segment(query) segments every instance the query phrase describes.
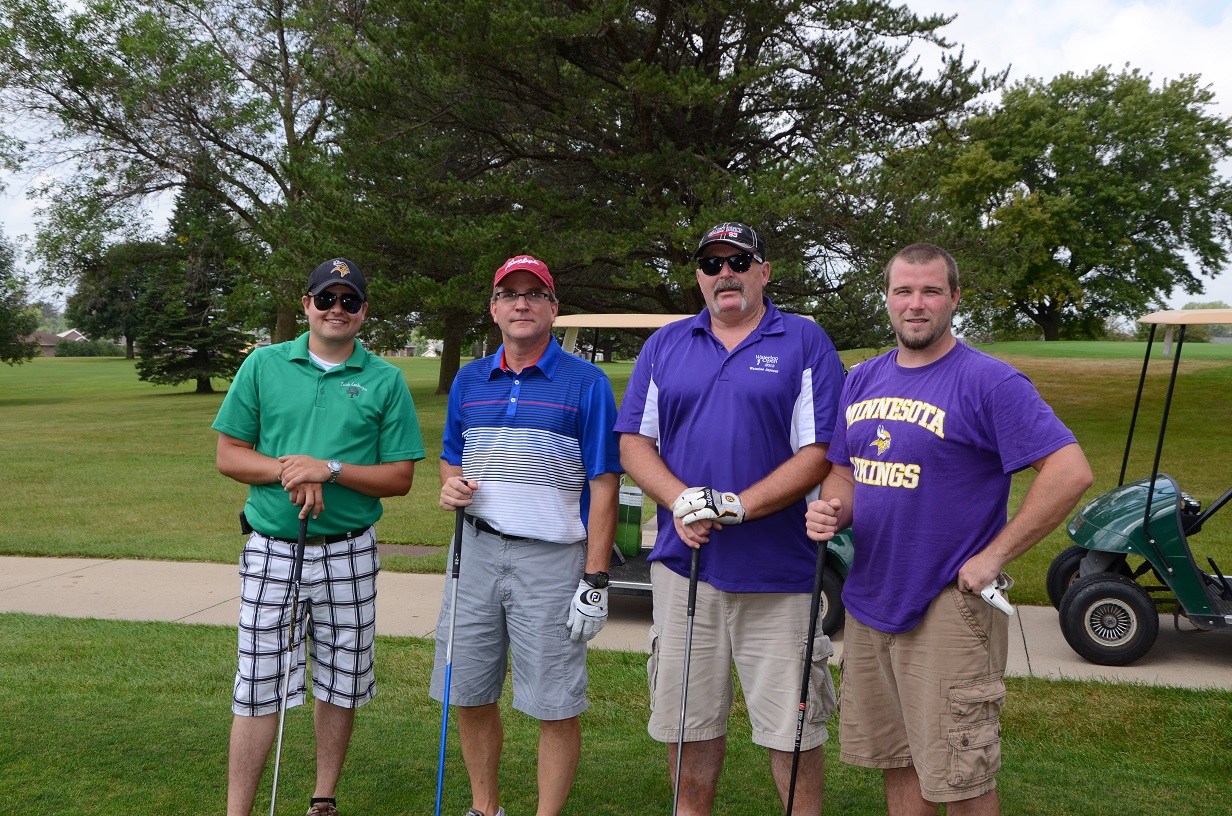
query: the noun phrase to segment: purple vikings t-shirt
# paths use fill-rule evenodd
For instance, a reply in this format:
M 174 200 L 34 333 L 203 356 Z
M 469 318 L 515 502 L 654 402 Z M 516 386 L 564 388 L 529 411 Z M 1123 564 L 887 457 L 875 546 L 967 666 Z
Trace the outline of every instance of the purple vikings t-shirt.
M 854 560 L 841 595 L 848 611 L 867 626 L 889 633 L 906 632 L 920 623 L 930 602 L 956 577 L 961 566 L 997 535 L 1007 522 L 1007 506 L 1012 474 L 1075 440 L 1025 376 L 1010 366 L 960 342 L 940 360 L 917 369 L 898 366 L 896 349 L 859 365 L 850 373 L 842 392 L 840 414 L 827 457 L 836 464 L 851 467 L 854 482 L 853 523 Z
M 765 477 L 805 445 L 830 442 L 844 372 L 833 343 L 813 319 L 781 313 L 765 298 L 766 312 L 757 328 L 730 353 L 711 331 L 708 311 L 658 330 L 645 344 L 632 373 L 615 426 L 616 432 L 640 434 L 657 440 L 660 454 L 668 468 L 688 485 L 739 492 Z M 734 592 L 811 592 L 818 546 L 807 538 L 804 525 L 805 499 L 769 516 L 715 531 L 700 551 L 699 578 L 717 589 Z M 648 559 L 661 562 L 680 575 L 688 576 L 692 551 L 677 537 L 670 508 L 659 507 L 657 542 Z

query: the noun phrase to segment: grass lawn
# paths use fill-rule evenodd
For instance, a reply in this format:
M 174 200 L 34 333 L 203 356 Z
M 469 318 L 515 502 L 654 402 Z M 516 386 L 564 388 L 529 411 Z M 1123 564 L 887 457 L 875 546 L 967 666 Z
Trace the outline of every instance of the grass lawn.
M 221 813 L 224 798 L 230 686 L 234 665 L 234 631 L 223 627 L 80 620 L 0 614 L 0 721 L 8 724 L 0 748 L 0 772 L 8 811 L 26 816 Z M 998 781 L 1004 812 L 1013 816 L 1125 816 L 1132 813 L 1204 816 L 1225 811 L 1232 774 L 1232 693 L 1084 682 L 1011 679 L 1002 721 L 1004 766 Z M 434 809 L 440 709 L 426 694 L 432 647 L 428 639 L 378 638 L 378 698 L 360 713 L 339 794 L 344 815 L 430 814 Z M 593 651 L 589 659 L 591 708 L 582 716 L 584 751 L 566 813 L 621 815 L 668 812 L 671 800 L 664 750 L 644 730 L 649 705 L 643 654 Z M 746 712 L 738 705 L 732 716 L 728 756 L 720 783 L 716 816 L 764 816 L 778 810 L 764 752 L 751 746 Z M 537 731 L 526 717 L 509 711 L 507 693 L 502 802 L 511 814 L 532 814 Z M 879 773 L 841 764 L 834 737 L 827 746 L 827 814 L 862 816 L 884 813 Z M 312 736 L 307 708 L 288 712 L 280 784 L 280 814 L 298 814 L 305 810 L 313 773 Z M 460 815 L 470 802 L 452 719 L 444 812 Z M 270 783 L 268 767 L 254 812 L 268 812 Z
M 136 379 L 133 362 L 114 358 L 40 358 L 22 367 L 0 366 L 0 431 L 9 468 L 8 489 L 0 494 L 0 554 L 191 560 L 233 563 L 241 545 L 237 519 L 247 488 L 217 474 L 214 465 L 215 432 L 210 429 L 227 383 L 218 381 L 216 395 L 196 395 L 190 387 L 151 386 Z M 1022 342 L 982 347 L 1027 372 L 1061 418 L 1074 430 L 1097 475 L 1088 499 L 1116 485 L 1145 343 Z M 1186 347 L 1162 467 L 1206 505 L 1228 487 L 1226 428 L 1232 425 L 1232 345 L 1191 344 Z M 418 410 L 428 458 L 418 465 L 416 483 L 408 497 L 387 500 L 378 532 L 382 542 L 444 546 L 452 534 L 452 517 L 437 507 L 437 469 L 446 398 L 434 394 L 438 368 L 434 359 L 401 358 L 393 360 L 405 373 Z M 1060 529 L 1010 567 L 1017 581 L 1013 596 L 1015 603 L 1047 604 L 1043 579 L 1049 562 L 1069 541 Z M 1168 364 L 1160 359 L 1151 368 L 1147 402 L 1139 417 L 1140 442 L 1131 458 L 1128 479 L 1149 474 Z M 1232 510 L 1216 516 L 1193 543 L 1200 564 L 1208 554 L 1232 572 Z M 435 556 L 383 556 L 384 567 L 396 571 L 444 571 L 444 552 Z M 604 364 L 619 396 L 627 383 L 631 363 Z M 1017 476 L 1012 506 L 1016 506 L 1034 473 Z M 848 366 L 872 355 L 872 351 L 843 352 Z

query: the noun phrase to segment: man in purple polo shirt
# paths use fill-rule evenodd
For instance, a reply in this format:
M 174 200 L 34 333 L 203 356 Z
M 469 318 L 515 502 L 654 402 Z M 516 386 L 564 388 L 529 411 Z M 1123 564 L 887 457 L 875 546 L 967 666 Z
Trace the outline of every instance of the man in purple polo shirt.
M 815 490 L 829 469 L 825 458 L 844 372 L 833 343 L 812 319 L 780 312 L 763 294 L 771 272 L 764 241 L 744 223 L 723 223 L 706 232 L 697 249 L 697 281 L 708 307 L 694 318 L 663 327 L 648 340 L 634 368 L 616 424 L 624 468 L 659 505 L 657 542 L 651 554 L 653 597 L 652 655 L 648 664 L 652 690 L 651 737 L 667 744 L 670 768 L 683 741 L 679 813 L 710 814 L 726 746 L 727 716 L 734 693 L 730 670 L 734 661 L 744 689 L 755 743 L 769 748 L 771 771 L 781 797 L 787 799 L 817 549 L 802 529 L 806 493 Z M 794 808 L 798 814 L 821 814 L 826 723 L 835 703 L 827 662 L 834 651 L 825 634 L 817 633 Z M 701 548 L 685 734 L 678 733 L 691 548 Z
M 1000 765 L 1000 723 L 1008 645 L 1008 617 L 977 594 L 992 582 L 1009 583 L 1001 570 L 1063 521 L 1092 482 L 1092 473 L 1072 433 L 1061 423 L 1025 376 L 1006 364 L 959 342 L 952 334 L 951 319 L 960 297 L 955 260 L 940 247 L 917 243 L 897 253 L 885 270 L 887 309 L 898 339 L 897 348 L 858 366 L 846 382 L 828 457 L 835 465 L 805 517 L 810 537 L 823 542 L 851 524 L 856 553 L 842 593 L 846 610 L 840 727 L 843 761 L 882 770 L 888 811 L 893 816 L 935 813 L 943 801 L 950 816 L 999 814 L 995 777 Z M 1006 523 L 1011 474 L 1028 467 L 1038 472 L 1017 514 Z

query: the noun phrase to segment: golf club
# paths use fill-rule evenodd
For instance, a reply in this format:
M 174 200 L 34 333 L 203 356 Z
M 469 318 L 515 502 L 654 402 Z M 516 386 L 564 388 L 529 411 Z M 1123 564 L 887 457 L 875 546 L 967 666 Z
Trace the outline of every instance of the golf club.
M 676 816 L 678 809 L 684 740 L 685 719 L 693 626 L 695 613 L 697 590 L 700 548 L 695 546 L 692 550 L 688 596 L 684 662 L 682 684 L 674 784 L 672 814 Z
M 797 720 L 786 810 L 786 816 L 792 816 L 803 730 L 806 711 L 811 673 L 811 666 L 822 592 L 827 546 L 825 542 L 821 542 L 818 547 L 818 553 L 815 572 L 815 578 L 811 600 L 808 629 L 801 683 L 800 698 Z
M 270 816 L 274 816 L 276 804 L 284 723 L 289 691 L 291 669 L 295 654 L 295 633 L 299 596 L 307 538 L 308 514 L 300 519 L 298 543 L 294 552 L 291 585 L 291 614 L 288 630 L 288 646 L 287 661 L 279 707 L 279 716 L 277 742 L 273 775 L 271 797 Z
M 460 557 L 464 518 L 464 507 L 457 507 L 456 513 L 451 575 L 452 582 L 449 629 L 446 648 L 442 720 L 441 724 L 435 814 L 440 816 L 442 807 L 443 779 L 445 761 L 452 666 L 452 659 L 460 567 Z

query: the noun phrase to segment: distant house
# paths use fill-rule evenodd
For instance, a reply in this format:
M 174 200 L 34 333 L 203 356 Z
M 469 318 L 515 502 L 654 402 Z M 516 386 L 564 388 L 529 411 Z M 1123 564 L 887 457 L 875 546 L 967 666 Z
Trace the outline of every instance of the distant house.
M 61 338 L 54 334 L 42 330 L 38 330 L 24 339 L 38 342 L 41 348 L 41 356 L 46 357 L 54 357 L 56 344 Z
M 83 341 L 89 339 L 82 333 L 75 329 L 70 329 L 70 330 L 60 333 L 56 336 L 61 339 L 69 341 Z

